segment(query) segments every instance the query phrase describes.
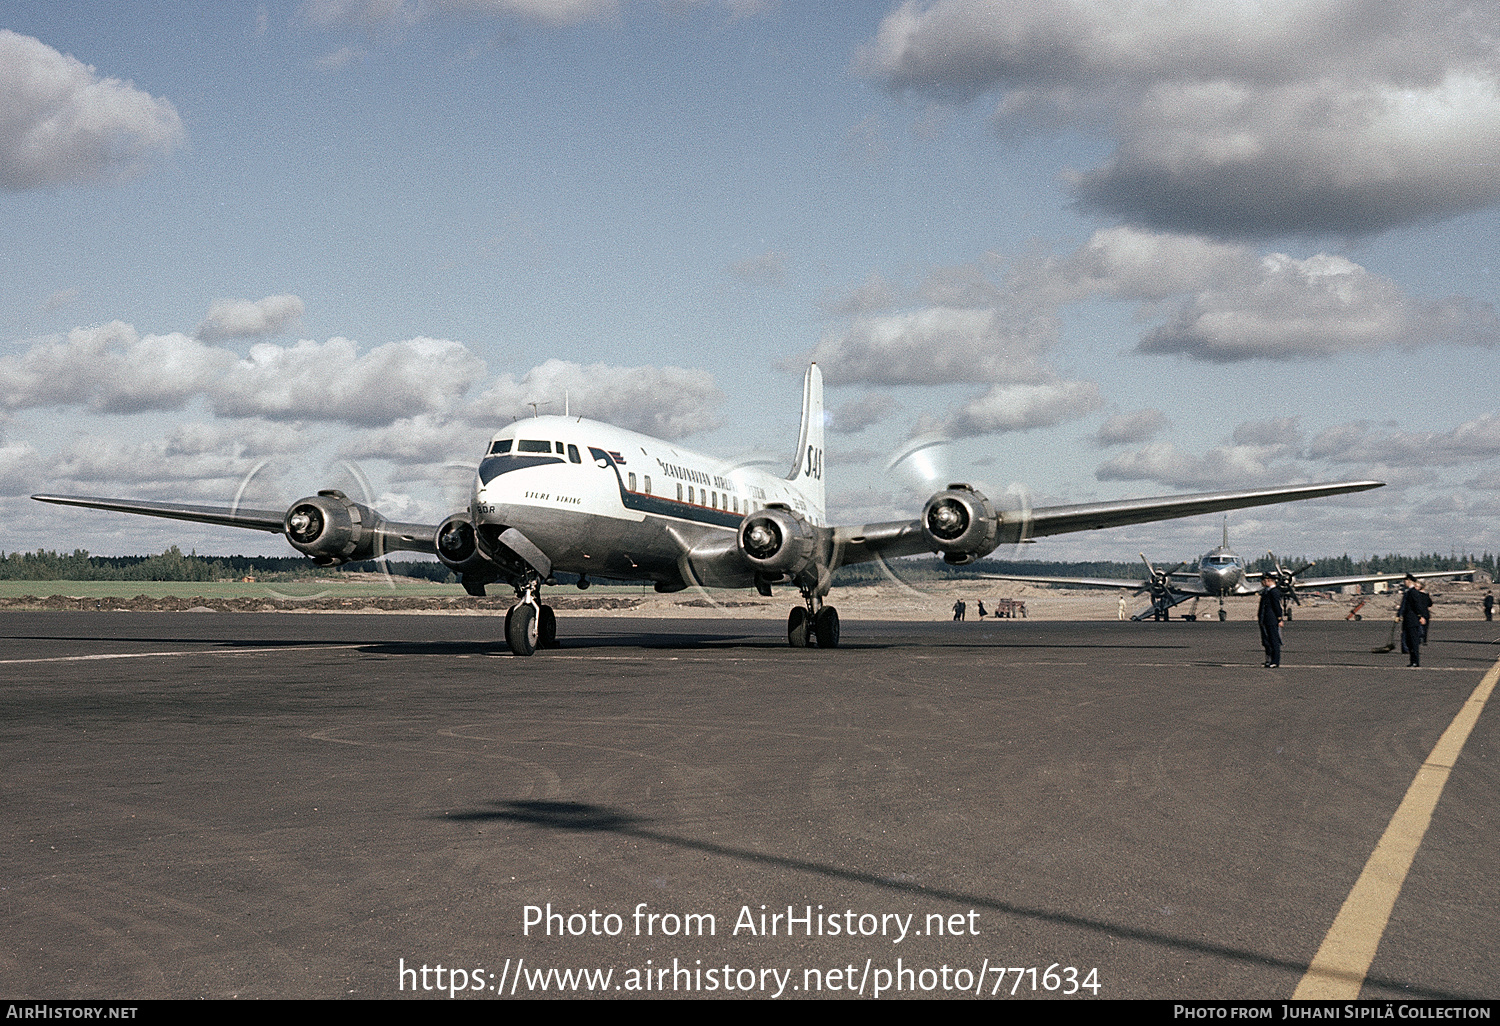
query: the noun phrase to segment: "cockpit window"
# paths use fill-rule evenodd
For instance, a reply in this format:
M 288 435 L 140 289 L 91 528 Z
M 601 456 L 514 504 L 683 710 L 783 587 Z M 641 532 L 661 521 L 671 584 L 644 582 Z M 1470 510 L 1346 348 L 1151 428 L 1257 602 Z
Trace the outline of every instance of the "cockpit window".
M 581 464 L 581 456 L 580 452 L 575 444 L 569 443 L 567 447 L 568 457 L 571 463 L 577 464 Z
M 538 440 L 523 440 L 518 441 L 516 451 L 523 453 L 552 453 L 552 444 L 550 441 Z
M 512 445 L 512 439 L 500 439 L 494 441 L 489 451 L 490 455 L 504 454 L 509 453 Z

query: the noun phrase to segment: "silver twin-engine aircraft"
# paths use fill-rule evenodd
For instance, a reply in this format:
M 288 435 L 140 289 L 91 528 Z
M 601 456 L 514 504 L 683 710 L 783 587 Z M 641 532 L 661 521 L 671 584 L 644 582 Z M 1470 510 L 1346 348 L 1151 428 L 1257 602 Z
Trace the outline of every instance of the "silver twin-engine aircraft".
M 517 600 L 506 617 L 506 643 L 519 656 L 556 643 L 556 618 L 540 593 L 558 572 L 578 575 L 580 588 L 597 579 L 653 581 L 658 592 L 673 592 L 692 586 L 754 589 L 769 597 L 775 584 L 795 586 L 802 599 L 788 617 L 787 637 L 792 646 L 837 647 L 839 639 L 838 611 L 826 602 L 835 569 L 846 564 L 936 552 L 952 565 L 970 564 L 1001 545 L 1056 534 L 1141 523 L 1381 487 L 1381 481 L 1353 481 L 1001 511 L 969 484 L 952 484 L 930 497 L 918 519 L 856 526 L 828 526 L 825 517 L 823 390 L 821 372 L 814 363 L 805 376 L 800 436 L 790 471 L 784 477 L 692 452 L 675 444 L 584 418 L 548 416 L 518 421 L 494 434 L 480 462 L 469 507 L 434 526 L 393 522 L 333 489 L 299 500 L 286 510 L 253 510 L 72 496 L 34 495 L 36 500 L 281 533 L 299 551 L 326 565 L 368 560 L 396 550 L 434 554 L 457 574 L 468 593 L 482 596 L 486 585 L 497 582 L 513 589 Z
M 1141 553 L 1149 575 L 1143 579 L 1083 578 L 992 574 L 982 575 L 986 579 L 1009 580 L 1029 583 L 1073 585 L 1128 590 L 1150 595 L 1152 603 L 1132 616 L 1131 620 L 1168 619 L 1171 608 L 1190 599 L 1218 597 L 1220 621 L 1226 620 L 1224 598 L 1260 594 L 1262 574 L 1248 570 L 1245 560 L 1229 548 L 1226 522 L 1221 545 L 1200 557 L 1196 570 L 1183 572 L 1186 563 L 1181 563 L 1169 570 L 1159 570 Z M 1354 584 L 1402 581 L 1407 575 L 1403 573 L 1354 575 L 1314 578 L 1300 577 L 1315 563 L 1308 563 L 1294 570 L 1276 563 L 1270 575 L 1286 600 L 1300 604 L 1297 589 L 1328 590 Z M 1417 572 L 1410 576 L 1422 579 L 1455 578 L 1471 575 L 1472 571 Z

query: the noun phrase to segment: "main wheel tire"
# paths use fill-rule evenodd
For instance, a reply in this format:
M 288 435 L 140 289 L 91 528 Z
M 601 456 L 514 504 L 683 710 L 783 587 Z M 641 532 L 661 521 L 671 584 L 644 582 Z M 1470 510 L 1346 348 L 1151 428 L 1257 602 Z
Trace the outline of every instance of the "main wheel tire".
M 806 609 L 799 606 L 792 609 L 789 615 L 787 631 L 788 641 L 792 647 L 806 647 L 811 643 L 810 632 L 811 624 Z
M 506 616 L 506 640 L 513 654 L 520 656 L 532 656 L 536 650 L 538 637 L 538 629 L 536 608 L 529 603 L 523 602 L 512 608 Z
M 1227 621 L 1227 612 L 1221 608 L 1218 612 L 1218 619 L 1222 622 Z
M 824 606 L 818 613 L 814 619 L 814 631 L 818 647 L 831 649 L 838 647 L 840 638 L 840 627 L 838 614 L 835 608 L 831 606 Z
M 555 612 L 553 608 L 543 604 L 540 608 L 540 615 L 537 628 L 538 642 L 539 647 L 546 648 L 554 648 L 558 646 L 557 637 L 557 625 Z

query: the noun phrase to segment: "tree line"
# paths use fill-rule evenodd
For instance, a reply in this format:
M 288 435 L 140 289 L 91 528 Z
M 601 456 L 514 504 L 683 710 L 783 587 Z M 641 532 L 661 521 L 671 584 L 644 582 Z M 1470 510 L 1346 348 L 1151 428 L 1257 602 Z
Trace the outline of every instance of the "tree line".
M 0 580 L 150 581 L 185 582 L 237 581 L 247 577 L 309 576 L 334 577 L 347 572 L 378 572 L 382 569 L 376 560 L 352 563 L 337 568 L 320 566 L 306 557 L 228 556 L 201 556 L 193 552 L 184 555 L 176 545 L 155 556 L 96 556 L 81 548 L 67 554 L 50 551 L 0 553 Z M 391 574 L 444 582 L 457 581 L 448 567 L 436 562 L 387 562 L 386 567 Z
M 50 551 L 0 553 L 0 580 L 157 581 L 208 582 L 279 576 L 338 576 L 349 572 L 381 573 L 455 584 L 458 578 L 444 565 L 434 561 L 367 561 L 326 568 L 305 557 L 229 556 L 202 556 L 173 546 L 157 556 L 96 556 L 81 548 L 67 554 Z M 986 573 L 1131 579 L 1144 577 L 1145 567 L 1141 562 L 984 559 L 964 567 L 953 567 L 931 556 L 889 561 L 895 575 L 906 581 L 958 580 Z M 1496 576 L 1497 555 L 1486 551 L 1482 556 L 1432 553 L 1379 555 L 1356 559 L 1349 556 L 1280 557 L 1283 566 L 1295 568 L 1312 561 L 1315 565 L 1309 574 L 1318 577 L 1474 569 Z M 881 583 L 889 578 L 878 562 L 845 566 L 835 572 L 834 582 L 843 585 Z M 1263 557 L 1248 564 L 1254 574 L 1274 567 L 1272 560 Z M 1163 560 L 1155 563 L 1157 569 L 1169 569 L 1176 564 Z

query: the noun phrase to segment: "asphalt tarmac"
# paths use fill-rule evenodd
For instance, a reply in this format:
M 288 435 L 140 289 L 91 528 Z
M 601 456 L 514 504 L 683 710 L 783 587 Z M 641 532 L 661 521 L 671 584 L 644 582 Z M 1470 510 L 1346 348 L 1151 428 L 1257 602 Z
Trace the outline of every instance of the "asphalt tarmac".
M 549 995 L 851 997 L 1290 998 L 1420 768 L 1500 653 L 1500 623 L 1439 621 L 1417 671 L 1398 653 L 1372 654 L 1388 637 L 1387 622 L 1288 624 L 1283 669 L 1264 670 L 1254 623 L 846 623 L 840 650 L 791 650 L 766 621 L 560 619 L 561 649 L 512 658 L 491 616 L 98 613 L 0 614 L 0 997 L 23 999 L 228 997 L 489 999 Z M 1365 997 L 1500 997 L 1498 711 L 1486 707 L 1453 767 L 1364 979 Z

